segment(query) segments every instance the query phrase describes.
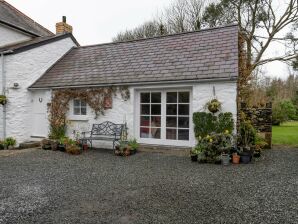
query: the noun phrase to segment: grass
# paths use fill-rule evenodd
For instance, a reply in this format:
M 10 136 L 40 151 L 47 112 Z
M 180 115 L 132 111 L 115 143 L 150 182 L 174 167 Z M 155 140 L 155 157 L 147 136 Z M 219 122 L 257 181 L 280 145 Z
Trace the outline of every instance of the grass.
M 289 122 L 285 123 L 280 126 L 273 126 L 273 137 L 272 135 L 273 144 L 278 145 L 283 145 L 294 146 L 298 147 L 298 122 Z

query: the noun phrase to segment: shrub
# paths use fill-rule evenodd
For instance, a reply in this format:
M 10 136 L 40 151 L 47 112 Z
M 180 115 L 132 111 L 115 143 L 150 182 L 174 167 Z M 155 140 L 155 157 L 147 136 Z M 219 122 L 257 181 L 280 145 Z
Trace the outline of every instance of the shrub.
M 193 114 L 193 116 L 194 130 L 196 138 L 203 137 L 204 137 L 211 133 L 222 133 L 228 130 L 230 134 L 231 133 L 233 132 L 234 126 L 234 122 L 232 113 L 221 113 L 217 116 L 210 114 L 212 113 L 201 112 L 197 112 Z
M 297 119 L 296 115 L 296 111 L 297 109 L 291 100 L 282 100 L 284 101 L 279 101 L 274 103 L 272 109 L 272 121 L 273 125 L 279 125 L 284 122 L 291 120 L 295 120 Z
M 256 136 L 257 134 L 255 129 L 249 120 L 242 120 L 240 124 L 240 126 L 238 136 L 238 145 L 241 146 L 245 147 L 250 146 L 254 146 L 256 142 Z
M 198 152 L 202 152 L 203 156 L 202 155 L 203 160 L 210 163 L 214 163 L 215 162 L 220 161 L 220 155 L 223 153 L 228 153 L 231 151 L 233 143 L 233 137 L 229 132 L 229 131 L 224 132 L 226 133 L 212 133 L 203 138 L 199 138 L 198 144 L 196 148 L 195 148 Z
M 13 138 L 13 137 L 9 137 L 4 140 L 4 145 L 8 147 L 10 146 L 13 147 L 15 146 L 17 142 L 16 139 Z

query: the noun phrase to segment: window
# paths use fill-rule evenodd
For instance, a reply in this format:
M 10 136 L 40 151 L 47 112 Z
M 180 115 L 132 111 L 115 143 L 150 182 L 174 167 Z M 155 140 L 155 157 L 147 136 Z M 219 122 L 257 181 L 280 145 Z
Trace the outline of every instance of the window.
M 143 138 L 149 138 L 160 139 L 161 137 L 161 92 L 149 92 L 147 93 L 141 93 L 140 98 L 140 137 Z
M 166 95 L 166 139 L 173 140 L 189 140 L 189 119 L 190 109 L 189 102 L 190 104 L 189 96 L 189 92 L 167 92 Z
M 76 115 L 87 115 L 87 106 L 86 101 L 80 100 L 75 99 L 74 101 L 73 99 L 73 114 Z
M 139 128 L 140 132 L 140 138 L 149 139 L 172 140 L 176 140 L 189 141 L 190 129 L 190 91 L 155 91 L 149 92 L 140 92 L 140 124 Z

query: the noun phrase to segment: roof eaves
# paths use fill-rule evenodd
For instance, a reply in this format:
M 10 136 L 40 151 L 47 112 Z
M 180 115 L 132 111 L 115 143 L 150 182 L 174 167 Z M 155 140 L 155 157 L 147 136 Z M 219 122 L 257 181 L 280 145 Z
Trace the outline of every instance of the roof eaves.
M 70 37 L 77 46 L 80 46 L 76 39 L 75 38 L 71 33 L 67 33 L 67 34 L 60 35 L 58 36 L 54 36 L 51 38 L 45 40 L 41 40 L 40 42 L 33 43 L 28 45 L 22 46 L 16 49 L 14 49 L 8 53 L 5 54 L 15 54 L 19 53 L 36 48 L 37 47 L 43 46 L 43 45 L 47 44 L 60 40 Z M 10 49 L 6 49 L 5 51 L 9 50 Z

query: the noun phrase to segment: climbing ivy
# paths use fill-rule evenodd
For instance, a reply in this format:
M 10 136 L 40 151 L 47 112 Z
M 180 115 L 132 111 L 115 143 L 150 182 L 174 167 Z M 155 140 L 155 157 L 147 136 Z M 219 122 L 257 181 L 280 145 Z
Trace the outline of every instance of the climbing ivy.
M 120 94 L 123 100 L 128 100 L 130 97 L 130 95 L 128 87 L 122 86 L 120 87 L 110 87 L 92 88 L 70 89 L 64 89 L 54 90 L 52 93 L 52 99 L 49 105 L 49 112 L 50 134 L 50 138 L 54 139 L 58 139 L 64 136 L 66 131 L 66 115 L 69 110 L 69 103 L 72 99 L 76 99 L 83 100 L 93 109 L 95 114 L 96 119 L 99 115 L 103 115 L 105 110 L 105 98 L 110 98 L 119 94 Z

